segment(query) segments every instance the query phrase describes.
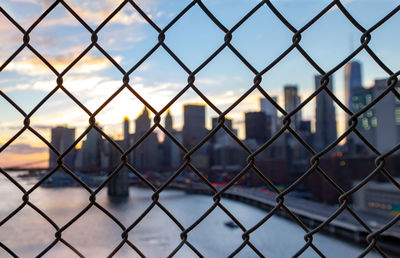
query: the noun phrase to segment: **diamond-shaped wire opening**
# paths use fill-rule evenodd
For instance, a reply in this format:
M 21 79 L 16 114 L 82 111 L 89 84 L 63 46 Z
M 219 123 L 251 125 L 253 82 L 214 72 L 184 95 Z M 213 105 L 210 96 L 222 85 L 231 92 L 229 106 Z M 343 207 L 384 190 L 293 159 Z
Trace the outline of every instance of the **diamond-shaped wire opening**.
M 1 182 L 3 186 L 1 190 L 1 193 L 5 195 L 9 196 L 10 200 L 12 200 L 12 204 L 8 205 L 8 206 L 3 208 L 1 212 L 0 219 L 2 223 L 6 222 L 7 218 L 12 212 L 16 211 L 20 207 L 22 203 L 21 201 L 23 194 L 22 189 L 18 187 L 25 187 L 20 185 L 17 178 L 18 174 L 12 172 L 7 170 L 2 169 L 1 172 L 2 174 L 0 178 Z M 7 172 L 7 176 L 5 175 Z
M 209 253 L 213 256 L 220 256 L 227 257 L 232 251 L 234 249 L 241 244 L 242 240 L 241 236 L 243 232 L 239 229 L 233 229 L 224 225 L 227 224 L 234 223 L 223 211 L 218 208 L 216 208 L 199 224 L 191 231 L 188 235 L 189 240 L 194 244 L 201 253 Z M 210 248 L 209 243 L 213 242 L 218 242 L 222 244 L 224 248 Z M 212 234 L 208 234 L 205 232 L 211 232 L 209 231 L 215 232 Z
M 86 126 L 89 118 L 88 114 L 77 105 L 76 102 L 67 95 L 61 90 L 59 89 L 51 95 L 37 110 L 30 118 L 31 122 L 30 126 L 49 142 L 51 142 L 52 130 L 56 130 L 57 127 L 67 128 L 71 128 L 71 134 L 73 134 L 69 139 L 68 144 L 72 144 L 78 135 L 78 132 L 76 132 L 75 128 L 72 128 L 72 124 L 76 124 L 82 126 Z M 65 117 L 65 112 L 68 110 L 69 115 Z M 65 148 L 70 147 L 65 143 Z
M 377 29 L 371 33 L 371 42 L 367 45 L 379 59 L 391 70 L 396 71 L 400 69 L 398 63 L 392 61 L 390 57 L 398 57 L 400 53 L 394 52 L 395 53 L 390 53 L 385 49 L 389 49 L 393 46 L 398 45 L 400 41 L 400 37 L 396 34 L 392 36 L 390 41 L 386 41 L 382 40 L 383 35 L 387 35 L 394 26 L 399 23 L 400 19 L 400 15 L 397 14 L 392 17 L 386 22 Z
M 140 9 L 144 11 L 147 16 L 158 26 L 163 29 L 168 24 L 186 7 L 193 1 L 187 0 L 172 2 L 157 1 L 153 1 L 139 0 L 134 2 Z
M 123 1 L 107 1 L 95 2 L 88 0 L 70 0 L 65 2 L 86 22 L 94 28 L 101 24 Z
M 359 38 L 361 37 L 362 33 L 355 28 L 351 22 L 338 10 L 334 10 L 326 13 L 313 24 L 304 32 L 302 34 L 302 39 L 300 45 L 307 53 L 311 57 L 317 62 L 320 67 L 327 70 L 331 69 L 341 61 L 348 56 L 349 52 L 353 51 L 360 45 Z M 326 55 L 328 53 L 332 53 L 332 52 L 336 53 L 334 57 Z M 333 20 L 338 25 L 332 28 Z M 354 42 L 351 42 L 352 38 L 355 38 Z
M 194 83 L 198 90 L 202 92 L 212 103 L 215 106 L 222 111 L 228 108 L 237 98 L 237 96 L 252 86 L 253 86 L 252 82 L 254 75 L 232 52 L 229 48 L 225 48 L 196 75 L 196 79 Z M 220 71 L 220 67 L 226 67 L 226 70 Z M 249 110 L 254 109 L 257 107 L 249 107 Z
M 307 23 L 327 6 L 328 2 L 323 2 L 317 1 L 308 3 L 307 8 L 299 8 L 302 4 L 298 2 L 286 2 L 274 1 L 273 6 L 276 10 L 278 12 L 291 24 L 294 28 L 299 29 L 307 24 Z M 329 12 L 341 12 L 334 7 L 329 10 Z M 293 12 L 299 13 L 297 15 L 289 15 Z
M 245 1 L 238 1 L 235 5 L 231 5 L 227 6 L 222 2 L 218 2 L 207 0 L 202 1 L 207 8 L 221 23 L 225 25 L 228 29 L 233 27 L 238 22 L 248 13 L 255 7 L 256 3 Z
M 154 253 L 161 256 L 166 256 L 173 251 L 175 247 L 179 244 L 180 240 L 179 236 L 181 232 L 180 228 L 173 222 L 170 217 L 163 212 L 159 207 L 153 206 L 143 219 L 139 220 L 135 220 L 136 226 L 128 233 L 133 242 L 136 243 L 138 248 L 143 251 L 143 254 Z M 163 227 L 167 225 L 170 231 L 166 232 L 165 231 L 166 235 L 160 235 L 158 231 L 153 227 L 149 228 L 149 223 L 153 224 L 156 223 L 157 227 Z M 160 200 L 161 204 L 163 202 Z
M 232 44 L 246 59 L 246 60 L 256 68 L 260 70 L 270 63 L 276 58 L 292 44 L 291 40 L 292 32 L 283 24 L 281 22 L 266 5 L 263 5 L 235 31 L 233 33 Z M 257 50 L 253 52 L 250 50 Z
M 8 2 L 2 1 L 2 7 L 22 28 L 26 30 L 42 15 L 44 11 L 51 7 L 54 3 L 50 1 L 42 1 L 38 4 L 34 2 L 24 1 L 26 2 L 12 2 L 6 1 Z M 29 13 L 29 15 L 26 14 Z
M 1 139 L 0 141 L 0 145 L 1 147 L 11 140 L 11 138 L 15 136 L 23 127 L 23 115 L 16 110 L 9 102 L 2 98 L 0 101 L 0 105 L 1 111 L 2 109 L 4 113 L 0 116 L 0 123 L 2 126 L 0 130 Z
M 300 129 L 300 121 L 305 120 L 311 120 L 312 114 L 315 114 L 315 98 L 311 98 L 311 95 L 316 91 L 314 78 L 318 73 L 297 50 L 292 50 L 277 63 L 266 64 L 268 69 L 266 77 L 264 75 L 260 84 L 261 89 L 255 90 L 255 92 L 259 92 L 265 97 L 265 93 L 272 97 L 273 96 L 279 96 L 276 103 L 283 109 L 281 110 L 269 101 L 267 102 L 272 104 L 272 110 L 277 109 L 277 116 L 284 116 L 283 110 L 289 113 L 296 109 L 301 105 L 301 109 L 297 111 L 290 118 L 290 126 L 296 130 Z M 302 72 L 300 72 L 296 67 L 302 67 Z M 280 124 L 284 125 L 284 119 L 281 119 Z
M 60 72 L 68 66 L 73 60 L 76 57 L 90 44 L 90 32 L 65 8 L 62 4 L 58 4 L 47 16 L 42 19 L 40 23 L 36 26 L 30 34 L 31 39 L 30 43 L 34 49 L 38 51 L 56 70 Z M 64 29 L 60 31 L 60 27 Z
M 87 212 L 63 232 L 63 238 L 78 250 L 81 250 L 82 254 L 86 256 L 106 256 L 117 246 L 121 239 L 120 235 L 122 232 L 121 228 L 102 211 L 92 206 Z M 85 230 L 89 227 L 94 230 L 89 231 Z M 90 238 L 90 244 L 88 247 L 87 242 Z
M 370 28 L 378 21 L 397 7 L 397 3 L 389 1 L 385 2 L 377 6 L 372 7 L 372 6 L 365 2 L 361 1 L 362 2 L 355 2 L 349 3 L 345 6 L 346 10 L 350 13 L 355 20 L 365 28 Z
M 55 230 L 53 226 L 44 218 L 30 207 L 26 206 L 3 225 L 0 231 L 0 241 L 7 246 L 17 254 L 21 256 L 28 256 L 32 254 L 38 254 L 48 245 L 53 242 Z M 17 234 L 8 234 L 8 232 L 21 232 Z M 25 248 L 29 245 L 29 249 Z
M 255 150 L 257 145 L 260 145 L 268 140 L 273 135 L 272 128 L 268 128 L 271 121 L 270 117 L 260 110 L 260 100 L 263 96 L 256 90 L 248 92 L 253 85 L 247 87 L 239 90 L 240 94 L 249 94 L 242 100 L 238 99 L 233 93 L 231 99 L 238 104 L 231 109 L 232 105 L 223 111 L 229 111 L 225 117 L 232 119 L 232 126 L 234 130 L 237 130 L 237 135 L 240 140 L 242 140 L 245 145 L 252 150 Z M 275 128 L 280 129 L 278 123 Z M 248 127 L 246 129 L 246 119 Z M 275 106 L 271 109 L 274 110 Z M 223 128 L 219 129 L 223 131 Z
M 15 170 L 25 170 L 30 167 L 40 168 L 44 168 L 48 166 L 48 160 L 49 150 L 46 145 L 44 145 L 42 140 L 34 135 L 33 133 L 28 130 L 22 130 L 18 133 L 16 138 L 14 137 L 8 140 L 2 147 L 4 148 L 0 154 L 1 165 L 3 169 L 7 170 L 12 167 Z
M 184 89 L 187 84 L 187 74 L 169 55 L 164 49 L 157 49 L 154 53 L 143 62 L 130 76 L 132 82 L 131 85 L 138 94 L 142 97 L 154 108 L 158 111 L 163 110 L 166 105 L 182 90 Z
M 9 63 L 1 73 L 0 77 L 3 81 L 1 84 L 3 92 L 23 110 L 28 113 L 52 90 L 56 87 L 55 76 L 49 68 L 36 56 L 28 49 L 24 49 Z M 25 101 L 28 97 L 31 101 Z
M 153 107 L 158 111 L 162 110 L 180 91 L 184 89 L 187 84 L 187 74 L 171 56 L 163 49 L 159 48 L 140 65 L 130 76 L 132 82 L 131 84 L 135 91 L 147 101 Z
M 64 77 L 63 85 L 67 92 L 75 98 L 86 108 L 92 112 L 94 112 L 116 92 L 120 89 L 123 83 L 117 75 L 117 71 L 111 62 L 96 49 L 91 50 L 80 60 L 72 68 Z
M 69 182 L 73 180 L 66 172 L 59 168 L 55 174 L 48 179 L 37 189 L 30 194 L 30 199 L 32 203 L 40 209 L 54 221 L 60 227 L 69 221 L 78 213 L 87 206 L 88 199 L 90 195 L 87 191 L 76 183 L 75 185 L 67 184 L 69 185 L 68 192 L 73 200 L 72 202 L 63 202 L 63 197 L 66 192 L 59 191 L 60 186 L 55 184 L 54 182 L 62 182 L 59 177 L 63 177 L 63 179 Z M 46 183 L 52 179 L 54 183 Z
M 2 25 L 0 28 L 0 32 L 6 37 L 5 40 L 10 43 L 2 47 L 2 50 L 0 54 L 0 64 L 3 65 L 3 64 L 18 48 L 21 44 L 20 40 L 22 36 L 21 32 L 18 29 L 18 28 L 13 25 L 5 16 L 1 14 L 0 17 L 0 22 Z
M 285 223 L 284 227 L 283 229 L 281 225 L 284 219 L 284 218 L 275 215 L 270 218 L 261 226 L 250 235 L 250 239 L 254 239 L 253 241 L 255 246 L 266 251 L 265 255 L 270 256 L 285 257 L 290 256 L 297 252 L 304 244 L 304 236 L 305 232 L 294 222 Z M 316 253 L 310 248 L 307 253 L 307 255 L 312 256 L 316 256 Z M 291 236 L 289 239 L 285 233 L 286 232 L 292 232 Z M 282 245 L 279 247 L 275 246 L 277 245 Z M 316 244 L 317 248 L 320 246 Z M 281 241 L 275 241 L 278 239 Z
M 196 4 L 189 10 L 167 31 L 166 36 L 165 43 L 190 69 L 194 70 L 201 64 L 215 51 L 223 44 L 223 33 Z M 189 51 L 195 51 L 199 53 L 200 57 L 191 56 Z M 181 34 L 187 35 L 185 38 L 177 36 Z M 193 24 L 190 26 L 187 24 Z
M 49 257 L 57 257 L 55 256 L 62 257 L 72 257 L 77 256 L 77 253 L 72 250 L 63 243 L 61 242 L 57 242 L 57 244 L 55 244 L 53 248 L 49 249 L 51 250 L 46 253 Z
M 124 69 L 128 70 L 138 62 L 157 44 L 157 32 L 135 8 L 130 3 L 126 3 L 123 8 L 118 11 L 106 25 L 102 28 L 98 34 L 99 40 L 99 45 L 111 55 L 120 58 L 120 64 Z M 122 39 L 120 35 L 125 35 Z

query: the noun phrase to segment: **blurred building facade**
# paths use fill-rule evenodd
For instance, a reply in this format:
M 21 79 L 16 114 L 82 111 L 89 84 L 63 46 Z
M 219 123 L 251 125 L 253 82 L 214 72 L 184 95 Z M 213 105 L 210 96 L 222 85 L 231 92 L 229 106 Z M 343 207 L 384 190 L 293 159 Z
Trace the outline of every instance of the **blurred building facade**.
M 51 129 L 51 143 L 54 148 L 61 154 L 65 151 L 74 143 L 75 139 L 75 128 L 70 128 L 59 126 Z M 75 150 L 67 154 L 64 159 L 64 165 L 71 169 L 75 168 Z M 49 153 L 49 167 L 52 168 L 57 166 L 57 162 L 58 156 L 54 152 L 50 150 Z
M 284 93 L 285 109 L 287 113 L 291 112 L 297 108 L 300 104 L 301 103 L 301 99 L 299 95 L 298 94 L 298 89 L 297 85 L 288 85 L 284 86 Z M 303 111 L 299 110 L 291 117 L 291 124 L 294 128 L 298 127 L 302 117 L 302 112 Z
M 268 99 L 264 98 L 260 98 L 259 103 L 260 101 L 260 111 L 265 113 L 267 117 L 269 117 L 271 132 L 272 134 L 276 132 L 278 127 L 278 119 L 277 110 L 276 108 Z M 271 98 L 272 98 L 277 104 L 278 100 L 277 96 L 272 96 Z
M 266 142 L 271 136 L 271 122 L 270 117 L 269 117 L 263 112 L 248 112 L 246 113 L 245 114 L 245 126 L 246 140 L 255 140 L 256 142 L 261 144 Z
M 315 122 L 315 147 L 317 151 L 320 151 L 326 147 L 337 139 L 337 135 L 336 114 L 335 109 L 332 98 L 323 90 L 317 95 L 316 99 Z M 317 75 L 314 77 L 315 83 L 315 90 L 319 89 L 321 86 L 320 82 L 322 77 L 321 75 Z M 332 78 L 330 78 L 327 88 L 333 93 L 333 87 Z
M 205 124 L 206 120 L 206 114 L 205 105 L 199 104 L 185 104 L 183 107 L 183 113 L 184 123 L 182 131 L 182 136 L 183 144 L 187 150 L 191 149 L 201 142 L 201 141 L 208 133 L 208 131 Z M 208 154 L 209 142 L 207 142 L 191 156 L 191 160 L 193 164 L 199 168 L 207 168 L 210 163 L 210 159 Z
M 358 210 L 366 211 L 372 213 L 382 216 L 387 217 L 392 217 L 400 213 L 400 191 L 396 186 L 391 183 L 387 182 L 379 182 L 371 181 L 357 191 L 352 195 L 353 199 L 354 207 Z M 358 185 L 361 181 L 355 181 L 353 185 L 354 186 Z M 397 181 L 400 181 L 400 178 L 397 178 Z
M 357 61 L 351 61 L 344 66 L 344 73 L 345 95 L 345 102 L 348 108 L 349 107 L 352 111 L 353 109 L 352 104 L 354 93 L 356 90 L 363 87 L 362 80 L 361 67 L 361 63 Z

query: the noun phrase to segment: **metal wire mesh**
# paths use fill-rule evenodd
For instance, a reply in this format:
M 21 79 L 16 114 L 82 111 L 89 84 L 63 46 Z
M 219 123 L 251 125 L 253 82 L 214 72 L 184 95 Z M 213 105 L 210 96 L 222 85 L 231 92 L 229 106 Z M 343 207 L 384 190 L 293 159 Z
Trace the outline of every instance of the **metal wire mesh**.
M 15 216 L 24 206 L 29 206 L 45 219 L 55 230 L 54 240 L 37 256 L 42 256 L 60 242 L 80 256 L 84 256 L 76 248 L 63 238 L 63 232 L 79 219 L 90 209 L 95 207 L 112 219 L 121 230 L 121 241 L 109 255 L 114 256 L 123 245 L 128 245 L 141 257 L 145 256 L 141 251 L 129 238 L 129 234 L 156 205 L 181 229 L 181 242 L 168 256 L 173 256 L 185 245 L 200 257 L 204 256 L 188 240 L 189 233 L 214 210 L 218 207 L 229 216 L 242 232 L 243 243 L 229 255 L 234 256 L 248 245 L 260 258 L 264 256 L 252 243 L 250 235 L 280 210 L 286 212 L 304 231 L 304 246 L 293 255 L 298 257 L 306 250 L 310 248 L 321 257 L 325 256 L 313 242 L 313 236 L 322 230 L 346 209 L 368 233 L 366 239 L 368 246 L 359 256 L 364 256 L 374 250 L 383 256 L 387 256 L 379 246 L 379 236 L 399 221 L 400 215 L 396 216 L 380 229 L 375 231 L 349 206 L 349 197 L 367 183 L 377 174 L 382 174 L 400 190 L 400 185 L 385 168 L 385 160 L 400 148 L 400 143 L 386 153 L 380 153 L 356 128 L 359 116 L 375 105 L 386 95 L 392 93 L 400 100 L 400 95 L 395 89 L 400 71 L 394 72 L 381 61 L 368 45 L 372 38 L 371 33 L 387 21 L 400 10 L 400 5 L 394 9 L 370 28 L 364 28 L 346 9 L 342 2 L 337 0 L 331 2 L 301 28 L 295 28 L 278 10 L 270 0 L 261 1 L 244 16 L 231 28 L 226 28 L 213 14 L 201 0 L 195 0 L 191 2 L 163 28 L 156 25 L 148 15 L 132 0 L 123 1 L 97 28 L 93 29 L 63 0 L 56 1 L 26 30 L 8 13 L 0 5 L 0 12 L 23 34 L 23 43 L 0 67 L 0 72 L 20 54 L 23 49 L 28 49 L 46 65 L 56 75 L 56 86 L 28 113 L 18 106 L 7 94 L 0 90 L 0 95 L 24 117 L 23 126 L 17 133 L 0 148 L 0 152 L 5 150 L 11 144 L 25 131 L 32 132 L 57 155 L 57 165 L 28 190 L 22 186 L 4 170 L 0 169 L 1 173 L 23 193 L 22 204 L 0 222 L 0 227 Z M 45 57 L 30 44 L 30 34 L 57 6 L 63 6 L 91 35 L 91 43 L 62 71 L 57 71 Z M 265 4 L 279 20 L 293 33 L 292 44 L 274 60 L 260 72 L 230 43 L 236 30 L 258 10 Z M 302 34 L 328 11 L 335 5 L 352 25 L 362 33 L 359 46 L 343 60 L 329 71 L 323 70 L 308 54 L 301 46 Z M 125 5 L 131 5 L 158 34 L 158 43 L 129 70 L 123 69 L 118 63 L 98 42 L 98 34 Z M 375 99 L 355 114 L 334 95 L 327 86 L 331 76 L 363 50 L 367 51 L 371 58 L 388 74 L 387 88 Z M 92 49 L 97 49 L 121 72 L 122 82 L 120 88 L 113 94 L 94 112 L 90 111 L 63 86 L 63 77 Z M 195 69 L 191 70 L 164 42 L 168 31 L 192 8 L 197 5 L 207 16 L 225 35 L 223 44 Z M 317 72 L 322 75 L 321 86 L 307 98 L 295 109 L 288 113 L 260 86 L 263 77 L 292 51 L 298 51 Z M 196 75 L 227 47 L 254 75 L 253 85 L 225 110 L 218 109 L 196 86 Z M 31 126 L 30 119 L 38 110 L 57 91 L 62 91 L 80 108 L 89 116 L 89 126 L 65 152 L 60 152 L 37 131 Z M 187 74 L 187 85 L 159 111 L 152 107 L 130 84 L 130 76 L 159 48 L 163 48 Z M 322 151 L 317 152 L 303 140 L 301 136 L 291 126 L 291 118 L 316 96 L 324 91 L 349 116 L 347 130 Z M 254 91 L 259 91 L 284 117 L 282 126 L 271 138 L 255 151 L 250 150 L 225 124 L 225 116 Z M 154 114 L 154 124 L 137 142 L 125 151 L 96 124 L 96 116 L 124 89 L 128 90 Z M 176 100 L 189 89 L 193 89 L 207 105 L 218 114 L 218 125 L 193 148 L 187 149 L 168 131 L 160 123 L 161 117 Z M 120 153 L 121 161 L 117 167 L 100 186 L 93 190 L 75 175 L 64 163 L 63 159 L 92 129 L 96 130 Z M 191 163 L 191 156 L 219 130 L 225 130 L 247 154 L 247 164 L 224 188 L 218 189 Z M 59 169 L 63 170 L 90 194 L 89 202 L 85 208 L 64 225 L 58 225 L 49 216 L 30 201 L 30 194 Z M 322 157 L 336 146 L 351 133 L 356 134 L 376 156 L 375 169 L 352 189 L 345 191 L 332 180 L 319 165 Z M 272 144 L 285 132 L 289 132 L 312 156 L 309 169 L 286 189 L 281 191 L 254 165 L 258 155 Z M 153 191 L 152 202 L 144 212 L 130 225 L 124 225 L 96 201 L 96 196 L 123 167 L 138 177 L 147 187 Z M 183 163 L 164 184 L 157 188 L 137 170 L 128 163 L 128 155 L 144 141 L 156 128 L 160 129 L 166 136 L 184 152 Z M 251 170 L 257 174 L 261 180 L 276 192 L 276 204 L 259 223 L 250 228 L 244 227 L 221 202 L 222 196 L 244 175 Z M 285 196 L 312 174 L 319 174 L 340 194 L 339 201 L 340 205 L 330 217 L 313 229 L 308 227 L 285 205 Z M 191 169 L 213 194 L 214 204 L 190 226 L 185 228 L 159 200 L 160 193 L 176 179 L 186 169 Z M 0 247 L 13 256 L 17 256 L 11 249 L 1 242 Z

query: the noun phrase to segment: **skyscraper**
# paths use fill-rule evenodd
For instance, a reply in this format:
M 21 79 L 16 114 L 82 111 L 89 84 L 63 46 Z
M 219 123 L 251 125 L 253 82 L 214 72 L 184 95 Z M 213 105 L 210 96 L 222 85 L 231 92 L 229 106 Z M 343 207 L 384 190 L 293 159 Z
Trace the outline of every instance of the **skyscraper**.
M 260 111 L 265 113 L 266 115 L 270 117 L 271 125 L 271 133 L 272 133 L 276 132 L 277 128 L 277 110 L 273 104 L 268 100 L 265 98 L 260 98 Z M 276 102 L 277 102 L 277 98 L 276 96 L 272 96 L 272 99 Z
M 351 61 L 344 66 L 345 78 L 345 102 L 347 106 L 351 110 L 353 110 L 353 99 L 354 91 L 358 89 L 363 87 L 362 84 L 361 67 L 361 63 L 357 61 Z
M 246 113 L 245 114 L 245 126 L 246 140 L 255 140 L 259 143 L 262 144 L 266 142 L 271 135 L 270 129 L 268 125 L 267 115 L 263 112 L 248 112 Z
M 150 113 L 147 107 L 144 107 L 141 114 L 139 115 L 135 121 L 135 134 L 145 134 L 150 128 Z
M 92 128 L 88 133 L 86 139 L 82 144 L 82 171 L 90 173 L 100 172 L 100 170 L 104 164 L 104 142 L 100 133 Z
M 388 151 L 396 145 L 397 145 L 399 141 L 399 137 L 398 133 L 399 129 L 399 103 L 397 99 L 393 94 L 390 93 L 385 96 L 375 105 L 374 104 L 373 110 L 369 109 L 366 113 L 365 119 L 370 122 L 370 126 L 375 132 L 374 143 L 376 147 L 379 151 L 384 152 Z M 372 94 L 374 99 L 381 95 L 387 88 L 386 79 L 375 80 L 374 86 L 371 88 Z
M 376 147 L 379 151 L 383 152 L 387 151 L 395 145 L 400 139 L 400 103 L 393 94 L 390 93 L 386 95 L 370 108 L 358 116 L 358 123 L 356 127 L 361 134 Z M 386 79 L 375 80 L 374 86 L 370 88 L 365 88 L 361 87 L 353 90 L 352 99 L 352 111 L 356 113 L 362 110 L 366 106 L 383 93 L 387 88 Z M 356 154 L 365 153 L 365 154 L 372 153 L 366 146 L 359 137 L 354 135 L 349 138 L 349 145 L 350 151 Z
M 75 139 L 75 128 L 70 128 L 58 126 L 59 127 L 53 128 L 51 130 L 51 144 L 61 153 L 63 153 L 66 149 L 72 145 Z M 68 168 L 73 169 L 75 166 L 75 161 L 74 152 L 72 152 L 67 155 L 66 155 L 64 159 L 64 163 Z M 57 166 L 57 156 L 54 152 L 50 150 L 49 164 L 50 168 Z
M 179 167 L 181 159 L 180 158 L 181 151 L 179 147 L 172 141 L 173 140 L 166 135 L 165 136 L 164 140 L 161 146 L 162 150 L 162 152 L 161 163 L 164 168 L 175 169 Z M 165 118 L 164 125 L 165 123 L 165 128 L 177 141 L 181 143 L 181 133 L 174 130 L 173 125 L 173 117 L 169 109 Z
M 284 89 L 285 109 L 288 113 L 294 110 L 300 103 L 300 98 L 298 95 L 298 90 L 296 85 L 285 85 Z M 301 110 L 298 110 L 291 118 L 291 125 L 296 128 L 299 126 L 301 119 Z
M 351 61 L 344 66 L 345 94 L 345 103 L 348 108 L 353 112 L 357 112 L 359 111 L 372 100 L 372 93 L 370 89 L 365 89 L 362 84 L 361 63 L 357 61 Z M 358 117 L 358 123 L 357 128 L 363 135 L 369 139 L 374 139 L 374 132 L 369 128 L 371 127 L 369 119 L 362 114 L 362 115 Z M 361 139 L 354 134 L 350 134 L 347 138 L 348 147 L 351 152 L 356 153 L 360 153 L 366 149 L 364 144 Z M 349 126 L 346 120 L 346 128 Z
M 130 122 L 128 117 L 124 117 L 123 120 L 123 133 L 124 135 L 123 142 L 125 146 L 126 147 L 128 148 L 130 144 L 130 132 L 129 134 L 130 129 L 128 128 L 130 128 L 129 124 Z
M 158 139 L 156 133 L 152 132 L 137 146 L 135 147 L 130 156 L 130 160 L 135 168 L 141 170 L 145 170 L 157 168 L 159 166 L 158 148 Z M 150 113 L 147 107 L 144 107 L 141 114 L 136 118 L 135 123 L 135 133 L 132 137 L 132 144 L 133 144 L 141 140 L 142 137 L 149 131 L 151 122 L 150 117 Z
M 336 140 L 337 136 L 336 118 L 335 109 L 332 98 L 324 91 L 321 91 L 316 98 L 316 122 L 315 130 L 316 128 L 315 143 L 315 148 L 319 151 L 326 147 L 335 140 Z M 320 82 L 322 75 L 316 75 L 314 79 L 315 79 L 315 88 L 316 90 L 321 87 Z M 331 77 L 327 86 L 329 90 L 333 92 L 333 78 Z
M 172 133 L 174 129 L 173 128 L 173 121 L 172 116 L 170 110 L 169 111 L 168 109 L 167 114 L 165 118 L 165 129 L 171 133 Z
M 182 136 L 183 144 L 187 149 L 191 149 L 195 146 L 207 135 L 208 131 L 205 126 L 205 105 L 199 104 L 188 104 L 183 106 L 184 116 L 184 124 L 182 132 Z M 200 168 L 205 169 L 209 167 L 209 142 L 206 142 L 201 148 L 194 153 L 191 157 L 192 164 Z
M 353 90 L 352 95 L 352 110 L 355 114 L 356 113 L 360 111 L 367 105 L 371 103 L 373 97 L 373 93 L 372 89 L 367 89 L 362 87 L 357 89 Z M 376 123 L 375 119 L 372 118 L 375 117 L 374 112 L 375 112 L 373 108 L 371 108 L 371 109 L 364 113 L 360 114 L 360 116 L 358 116 L 358 123 L 356 128 L 361 131 L 365 132 L 370 130 L 372 126 L 373 127 L 376 127 Z
M 198 104 L 188 104 L 183 106 L 184 115 L 183 138 L 183 143 L 185 147 L 190 148 L 194 147 L 198 143 L 199 143 L 204 136 L 208 133 L 205 127 L 205 106 Z

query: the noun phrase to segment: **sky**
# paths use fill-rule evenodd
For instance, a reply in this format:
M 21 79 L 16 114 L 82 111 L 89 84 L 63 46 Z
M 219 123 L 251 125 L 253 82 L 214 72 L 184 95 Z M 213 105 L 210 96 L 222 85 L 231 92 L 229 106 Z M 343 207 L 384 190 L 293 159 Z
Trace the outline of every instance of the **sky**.
M 30 34 L 30 44 L 60 72 L 89 45 L 91 34 L 59 3 Z M 291 45 L 293 33 L 264 5 L 234 32 L 231 43 L 258 71 L 262 70 Z M 131 5 L 127 4 L 98 34 L 98 43 L 123 69 L 128 70 L 140 60 L 158 41 L 158 34 Z M 301 46 L 327 72 L 348 56 L 350 52 L 359 46 L 361 34 L 345 17 L 338 8 L 334 7 L 302 34 Z M 198 5 L 194 6 L 165 33 L 165 44 L 193 71 L 224 43 L 224 34 L 205 14 Z M 56 76 L 26 47 L 13 61 L 0 72 L 0 89 L 26 112 L 30 112 L 56 85 Z M 122 74 L 95 47 L 63 77 L 65 88 L 93 112 L 122 85 Z M 227 47 L 196 75 L 195 85 L 223 112 L 243 93 L 252 86 L 254 75 Z M 158 48 L 130 77 L 130 84 L 145 100 L 157 110 L 162 109 L 187 83 L 188 75 L 163 48 Z M 283 106 L 283 85 L 297 84 L 302 101 L 313 92 L 315 69 L 294 49 L 280 62 L 264 75 L 261 85 L 271 96 L 278 96 L 278 103 Z M 60 124 L 77 128 L 77 136 L 88 126 L 88 115 L 61 91 L 57 91 L 31 118 L 31 125 L 41 133 L 46 139 L 50 140 L 50 128 Z M 97 120 L 111 137 L 120 138 L 122 134 L 121 124 L 123 117 L 128 116 L 134 120 L 144 107 L 129 90 L 124 90 L 97 115 Z M 395 71 L 400 70 L 400 39 L 398 28 L 400 17 L 399 13 L 373 32 L 369 45 L 388 67 Z M 31 133 L 25 132 L 8 148 L 0 154 L 0 167 L 48 157 L 48 150 L 40 140 Z M 397 0 L 342 0 L 345 7 L 365 28 L 369 28 L 398 5 Z M 273 4 L 292 25 L 298 30 L 330 2 L 326 0 L 274 0 Z M 230 29 L 257 4 L 259 0 L 203 0 L 204 4 L 226 28 Z M 26 29 L 55 1 L 49 0 L 0 0 L 0 6 Z M 94 1 L 86 0 L 64 0 L 94 30 L 122 1 L 110 0 Z M 188 0 L 141 0 L 135 2 L 160 28 L 164 28 L 175 16 L 189 4 Z M 23 118 L 5 99 L 0 99 L 0 145 L 6 143 L 23 125 Z M 1 65 L 22 43 L 22 34 L 0 13 L 0 61 Z M 254 92 L 228 114 L 242 139 L 244 135 L 243 125 L 244 112 L 258 110 L 259 92 Z M 387 74 L 364 52 L 354 58 L 362 63 L 363 82 L 366 87 L 373 84 L 374 79 L 387 78 Z M 171 108 L 176 128 L 182 127 L 182 104 L 187 103 L 202 103 L 201 98 L 192 90 L 188 90 Z M 344 102 L 343 85 L 343 68 L 333 75 L 335 94 Z M 303 119 L 314 120 L 315 99 L 303 108 Z M 337 108 L 338 132 L 343 133 L 345 121 L 343 112 Z M 207 107 L 207 126 L 210 127 L 210 119 L 217 114 Z

